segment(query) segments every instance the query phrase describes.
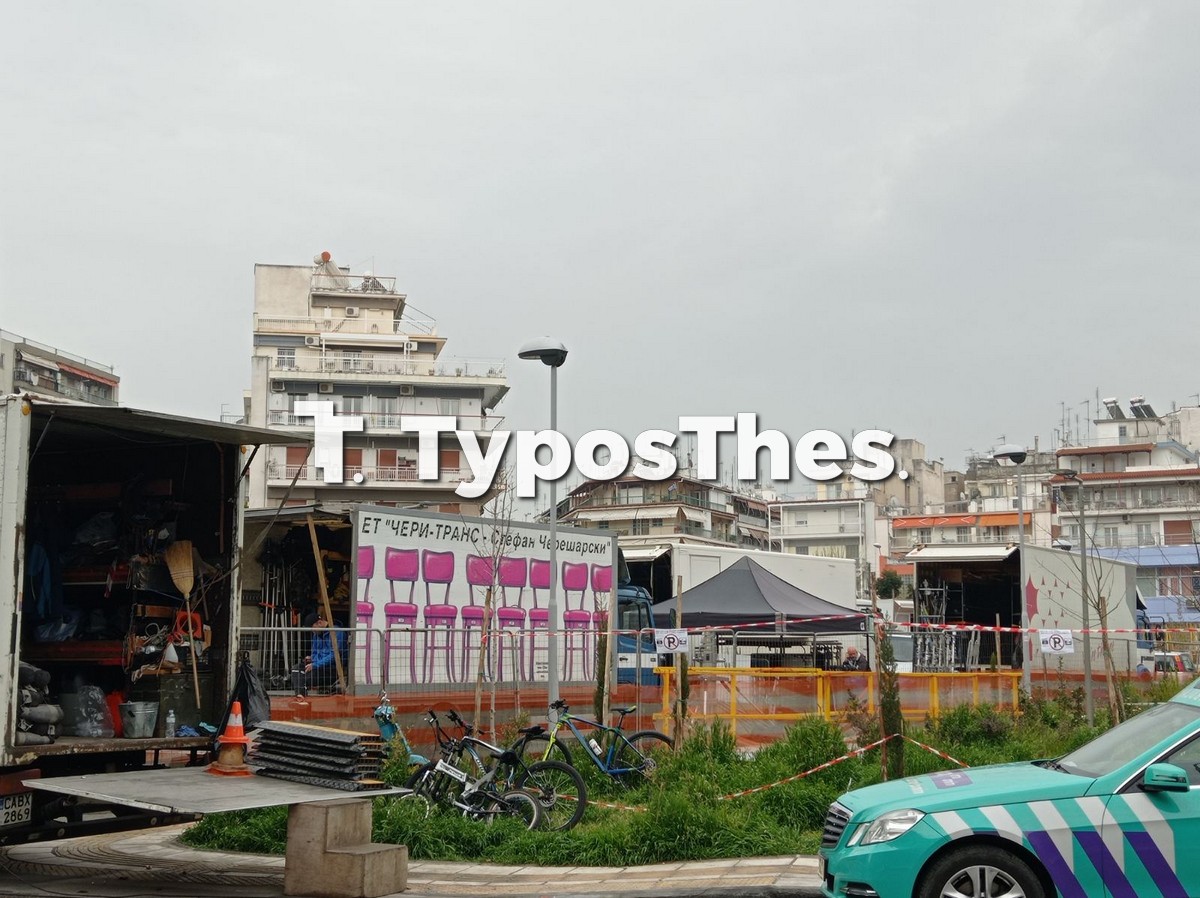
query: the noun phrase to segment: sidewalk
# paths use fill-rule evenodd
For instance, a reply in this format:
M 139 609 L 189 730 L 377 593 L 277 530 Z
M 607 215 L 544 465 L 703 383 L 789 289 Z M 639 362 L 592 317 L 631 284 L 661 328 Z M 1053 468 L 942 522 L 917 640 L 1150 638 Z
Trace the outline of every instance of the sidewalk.
M 0 850 L 0 896 L 85 896 L 96 898 L 162 895 L 171 898 L 214 898 L 235 894 L 249 898 L 278 898 L 282 895 L 283 857 L 198 851 L 179 842 L 179 835 L 185 827 L 175 827 L 16 846 Z M 407 898 L 462 896 L 611 896 L 617 898 L 688 896 L 819 896 L 815 857 L 793 857 L 736 859 L 636 867 L 510 867 L 478 864 L 413 861 L 409 866 Z

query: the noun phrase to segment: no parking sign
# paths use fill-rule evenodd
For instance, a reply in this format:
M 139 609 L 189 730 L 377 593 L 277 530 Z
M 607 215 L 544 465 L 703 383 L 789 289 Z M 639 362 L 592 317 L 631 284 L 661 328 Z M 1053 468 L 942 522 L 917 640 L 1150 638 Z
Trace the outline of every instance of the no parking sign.
M 661 654 L 687 653 L 689 644 L 687 629 L 655 629 L 654 633 L 656 652 Z
M 1073 635 L 1071 630 L 1042 630 L 1039 634 L 1042 653 L 1051 654 L 1067 654 L 1074 653 Z

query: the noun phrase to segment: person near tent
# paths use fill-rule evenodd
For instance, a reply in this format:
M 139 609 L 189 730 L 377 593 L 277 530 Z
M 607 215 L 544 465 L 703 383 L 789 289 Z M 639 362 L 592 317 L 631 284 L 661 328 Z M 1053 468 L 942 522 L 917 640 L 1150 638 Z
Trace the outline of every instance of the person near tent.
M 867 658 L 854 646 L 850 646 L 847 650 L 845 659 L 842 664 L 842 669 L 850 671 L 865 671 L 869 670 L 869 664 Z
M 333 653 L 333 633 L 331 629 L 331 622 L 326 619 L 323 611 L 316 611 L 307 616 L 304 623 L 313 630 L 310 653 L 296 669 L 291 672 L 291 679 L 295 695 L 306 696 L 311 688 L 329 688 L 336 684 L 336 666 Z M 342 630 L 337 630 L 337 645 L 339 654 L 343 661 L 346 657 L 346 633 Z

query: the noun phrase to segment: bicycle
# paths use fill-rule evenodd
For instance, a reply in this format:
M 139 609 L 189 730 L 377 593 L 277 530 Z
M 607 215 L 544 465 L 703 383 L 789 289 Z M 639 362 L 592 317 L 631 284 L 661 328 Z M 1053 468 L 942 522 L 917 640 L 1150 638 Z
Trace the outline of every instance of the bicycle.
M 487 766 L 476 748 L 480 748 L 493 759 L 492 764 L 499 769 L 496 781 L 501 788 L 525 790 L 534 794 L 541 805 L 544 819 L 543 828 L 555 831 L 566 831 L 578 824 L 584 815 L 587 804 L 587 790 L 581 773 L 571 765 L 552 759 L 530 763 L 526 761 L 525 745 L 529 739 L 543 735 L 546 731 L 538 725 L 520 729 L 521 737 L 507 749 L 486 742 L 475 736 L 475 728 L 462 719 L 453 709 L 446 715 L 463 733 L 461 754 L 469 755 L 478 772 L 483 773 Z
M 491 823 L 499 816 L 511 816 L 521 820 L 527 829 L 533 830 L 543 826 L 543 804 L 538 797 L 520 788 L 502 788 L 498 778 L 503 769 L 500 764 L 485 765 L 479 754 L 480 750 L 499 758 L 505 750 L 469 736 L 454 740 L 446 734 L 433 710 L 429 710 L 427 720 L 432 726 L 442 757 L 424 765 L 410 777 L 406 785 L 412 792 L 404 798 L 425 801 L 427 817 L 434 805 L 456 808 L 466 817 Z M 459 766 L 463 754 L 469 754 L 482 773 L 473 777 Z
M 547 763 L 556 757 L 575 768 L 571 753 L 559 736 L 564 727 L 572 733 L 591 761 L 600 771 L 624 786 L 629 787 L 652 775 L 657 766 L 654 751 L 674 747 L 674 740 L 670 736 L 655 730 L 641 730 L 627 736 L 622 728 L 625 716 L 636 710 L 636 706 L 612 709 L 619 716 L 617 726 L 608 726 L 598 721 L 571 714 L 566 701 L 558 700 L 549 707 L 552 712 L 557 712 L 552 726 L 544 736 L 529 736 L 525 741 L 526 753 Z M 580 730 L 580 726 L 601 732 L 606 746 L 587 736 Z

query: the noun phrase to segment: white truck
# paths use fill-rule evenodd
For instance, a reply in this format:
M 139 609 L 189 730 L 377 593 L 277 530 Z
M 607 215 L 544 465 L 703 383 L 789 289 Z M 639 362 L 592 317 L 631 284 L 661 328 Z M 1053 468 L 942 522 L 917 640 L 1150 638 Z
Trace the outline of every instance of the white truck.
M 28 789 L 24 781 L 48 776 L 143 770 L 154 765 L 165 749 L 206 752 L 212 739 L 199 724 L 220 725 L 237 662 L 239 574 L 244 475 L 254 444 L 303 441 L 303 437 L 119 407 L 56 403 L 16 393 L 0 397 L 0 571 L 0 642 L 8 650 L 0 666 L 0 844 L 169 822 L 167 817 Z M 187 541 L 195 548 L 191 603 L 185 601 L 165 561 L 168 545 Z M 185 734 L 174 738 L 164 732 L 169 710 Z M 127 714 L 134 727 L 119 735 Z

